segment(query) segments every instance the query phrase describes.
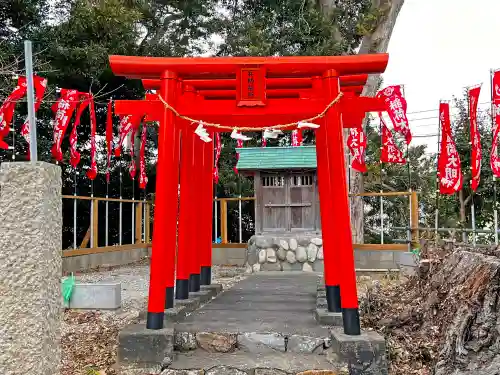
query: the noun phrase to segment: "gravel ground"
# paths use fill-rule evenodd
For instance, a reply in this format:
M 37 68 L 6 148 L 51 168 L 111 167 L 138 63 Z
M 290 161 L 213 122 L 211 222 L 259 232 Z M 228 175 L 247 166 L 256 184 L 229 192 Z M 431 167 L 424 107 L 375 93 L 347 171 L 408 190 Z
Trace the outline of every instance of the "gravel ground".
M 126 325 L 138 322 L 139 313 L 146 309 L 149 284 L 149 265 L 144 261 L 136 264 L 88 272 L 76 276 L 77 282 L 120 282 L 122 287 L 122 308 L 116 311 L 90 311 L 80 312 L 72 310 L 65 310 L 62 331 L 62 342 L 63 354 L 61 375 L 67 375 L 93 374 L 108 375 L 117 374 L 112 367 L 116 361 L 117 338 L 119 330 Z M 222 284 L 225 290 L 229 289 L 237 282 L 246 277 L 244 268 L 213 266 L 213 282 Z

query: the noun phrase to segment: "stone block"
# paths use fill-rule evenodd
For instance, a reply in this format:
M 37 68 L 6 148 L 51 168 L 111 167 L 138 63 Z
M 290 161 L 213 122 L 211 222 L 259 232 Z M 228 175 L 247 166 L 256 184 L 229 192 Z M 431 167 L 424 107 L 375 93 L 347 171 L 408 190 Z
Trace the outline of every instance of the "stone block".
M 60 286 L 62 271 L 62 225 L 61 170 L 60 166 L 41 162 L 5 162 L 0 165 L 0 262 L 1 266 L 0 279 L 0 374 L 60 374 L 61 354 L 60 336 L 62 319 Z
M 288 339 L 287 348 L 287 352 L 299 353 L 308 354 L 318 354 L 322 353 L 325 347 L 325 342 L 329 338 L 324 338 L 312 337 L 297 335 L 291 335 Z
M 283 271 L 302 271 L 302 269 L 303 265 L 300 263 L 295 262 L 295 263 L 282 262 L 281 266 Z
M 278 262 L 274 262 L 276 263 L 265 263 L 261 265 L 261 271 L 282 271 L 282 268 L 280 263 Z
M 213 353 L 229 353 L 235 351 L 237 346 L 237 334 L 221 333 L 203 332 L 199 332 L 196 335 L 197 346 L 207 351 Z
M 324 287 L 322 290 L 318 290 L 317 295 L 318 298 L 326 298 L 326 290 Z
M 198 299 L 201 305 L 211 300 L 212 298 L 210 291 L 206 290 L 201 290 L 201 287 L 199 292 L 190 292 L 189 294 L 189 298 L 192 299 Z
M 241 350 L 252 353 L 260 353 L 273 352 L 278 351 L 285 352 L 285 337 L 277 333 L 265 333 L 249 332 L 247 333 L 240 334 L 237 336 L 238 348 Z
M 343 326 L 343 324 L 342 313 L 330 312 L 326 309 L 322 308 L 316 308 L 315 313 L 315 318 L 318 322 L 318 323 L 322 325 L 333 326 Z
M 188 351 L 196 350 L 198 346 L 196 338 L 196 333 L 188 332 L 175 332 L 174 337 L 174 350 L 184 352 Z
M 385 339 L 380 335 L 373 331 L 366 331 L 357 336 L 351 336 L 343 333 L 343 329 L 338 328 L 330 330 L 331 336 L 331 347 L 326 357 L 334 361 L 341 361 L 349 364 L 351 375 L 387 375 L 388 371 L 386 357 L 386 350 Z
M 214 297 L 219 294 L 223 291 L 223 287 L 222 284 L 213 284 L 209 285 L 202 285 L 200 289 L 203 290 L 207 290 L 211 293 L 212 297 Z
M 158 330 L 151 330 L 147 329 L 145 324 L 134 324 L 125 327 L 119 334 L 118 341 L 118 360 L 119 364 L 134 363 L 163 363 L 167 358 L 171 358 L 174 350 L 174 332 L 173 328 L 165 328 Z
M 200 299 L 198 298 L 188 298 L 190 299 L 182 300 L 175 300 L 175 306 L 183 306 L 185 309 L 186 313 L 192 312 L 198 308 L 199 308 L 200 304 Z
M 316 272 L 324 272 L 324 262 L 323 260 L 319 260 L 319 258 L 317 258 L 317 259 L 312 265 L 313 271 Z
M 322 297 L 321 298 L 317 298 L 316 305 L 316 307 L 322 309 L 326 309 L 327 307 L 327 299 Z
M 186 315 L 187 312 L 184 306 L 181 305 L 178 305 L 164 311 L 164 323 L 172 322 L 176 322 L 179 320 L 183 319 Z M 147 317 L 147 311 L 141 311 L 139 314 L 139 320 L 142 321 L 146 321 Z
M 121 305 L 121 283 L 75 283 L 69 304 L 65 304 L 65 307 L 73 309 L 98 309 L 111 309 L 109 310 L 118 309 Z

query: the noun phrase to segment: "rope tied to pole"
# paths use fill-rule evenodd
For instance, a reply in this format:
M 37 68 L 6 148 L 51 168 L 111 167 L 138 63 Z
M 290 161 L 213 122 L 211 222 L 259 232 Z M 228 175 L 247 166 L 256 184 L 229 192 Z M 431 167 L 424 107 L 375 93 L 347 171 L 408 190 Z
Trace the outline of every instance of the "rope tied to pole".
M 207 122 L 191 118 L 187 116 L 182 115 L 173 107 L 168 103 L 165 100 L 161 95 L 157 95 L 159 99 L 167 109 L 171 110 L 177 117 L 191 122 L 192 123 L 203 123 L 204 126 L 206 126 L 229 131 L 235 130 L 242 131 L 256 131 L 268 129 L 283 129 L 295 126 L 296 125 L 301 122 L 311 122 L 324 117 L 327 113 L 334 105 L 338 103 L 343 96 L 343 92 L 339 92 L 336 98 L 333 99 L 325 108 L 322 112 L 313 117 L 294 122 L 282 124 L 278 124 L 273 126 L 259 127 L 247 127 L 227 126 L 215 123 Z

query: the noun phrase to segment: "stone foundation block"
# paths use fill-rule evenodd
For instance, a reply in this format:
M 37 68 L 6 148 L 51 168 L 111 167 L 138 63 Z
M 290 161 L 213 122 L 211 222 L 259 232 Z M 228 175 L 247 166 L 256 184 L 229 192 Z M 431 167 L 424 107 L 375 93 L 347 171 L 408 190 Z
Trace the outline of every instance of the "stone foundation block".
M 223 291 L 223 287 L 222 284 L 212 284 L 210 285 L 203 285 L 201 286 L 201 290 L 204 291 L 208 290 L 211 294 L 213 298 L 214 297 L 219 294 Z
M 325 308 L 317 308 L 315 311 L 315 318 L 318 322 L 318 323 L 322 325 L 333 326 L 343 326 L 343 324 L 342 313 L 330 312 Z
M 188 298 L 190 299 L 182 300 L 175 300 L 175 305 L 178 306 L 182 306 L 184 307 L 184 311 L 187 313 L 191 312 L 199 308 L 200 304 L 200 299 L 198 298 Z
M 173 328 L 165 328 L 158 330 L 151 330 L 147 329 L 144 323 L 126 326 L 119 334 L 118 343 L 118 363 L 125 366 L 130 363 L 157 364 L 161 364 L 172 358 L 174 347 L 174 332 Z
M 64 303 L 64 307 L 74 309 L 118 309 L 121 305 L 121 283 L 98 283 L 94 284 L 90 283 L 75 283 L 71 297 L 71 298 L 68 304 Z
M 187 312 L 185 307 L 181 305 L 178 305 L 164 311 L 164 323 L 175 322 L 179 321 L 185 317 Z M 146 321 L 147 317 L 147 311 L 141 311 L 139 314 L 139 320 L 142 321 Z
M 322 290 L 318 290 L 317 294 L 317 298 L 326 298 L 326 290 L 324 287 Z
M 310 337 L 298 335 L 291 335 L 288 339 L 287 348 L 287 352 L 297 353 L 312 354 L 321 354 L 326 347 L 329 346 L 329 339 L 325 338 Z
M 344 334 L 342 329 L 331 329 L 331 347 L 327 356 L 328 359 L 335 362 L 343 362 L 348 364 L 350 369 L 349 375 L 387 375 L 388 371 L 386 357 L 386 349 L 385 340 L 382 336 L 375 332 L 371 331 L 362 332 L 360 336 L 352 336 Z
M 250 332 L 237 335 L 238 347 L 239 349 L 248 352 L 252 353 L 273 352 L 278 351 L 285 352 L 285 337 L 277 333 L 267 333 Z
M 317 298 L 317 300 L 316 307 L 322 309 L 327 309 L 327 299 L 325 298 Z
M 211 300 L 212 298 L 210 291 L 206 290 L 201 290 L 198 292 L 190 292 L 189 294 L 189 298 L 192 299 L 199 299 L 201 305 Z

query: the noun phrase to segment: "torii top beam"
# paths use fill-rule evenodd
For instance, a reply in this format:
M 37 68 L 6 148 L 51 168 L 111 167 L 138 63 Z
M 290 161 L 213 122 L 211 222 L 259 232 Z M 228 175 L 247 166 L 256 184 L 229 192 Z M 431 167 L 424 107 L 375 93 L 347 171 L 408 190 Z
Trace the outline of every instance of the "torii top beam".
M 109 58 L 111 67 L 115 75 L 138 79 L 150 78 L 155 79 L 161 78 L 162 74 L 167 70 L 173 71 L 180 77 L 184 79 L 233 78 L 241 68 L 256 66 L 263 67 L 267 73 L 267 78 L 292 77 L 305 77 L 322 76 L 327 70 L 335 70 L 339 76 L 363 74 L 376 74 L 384 72 L 388 63 L 388 54 L 367 54 L 365 55 L 332 56 L 292 57 L 197 57 L 187 58 L 153 57 L 121 56 L 114 55 Z

